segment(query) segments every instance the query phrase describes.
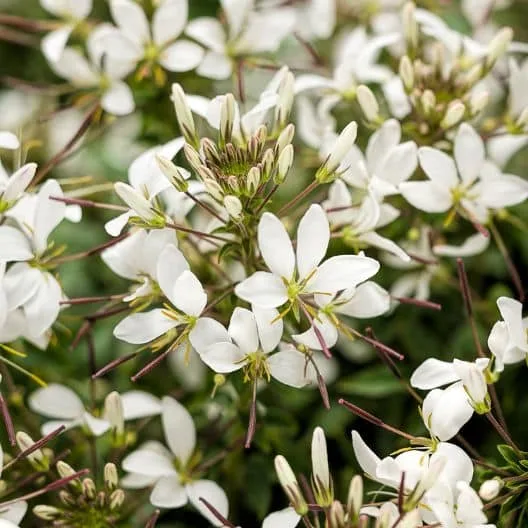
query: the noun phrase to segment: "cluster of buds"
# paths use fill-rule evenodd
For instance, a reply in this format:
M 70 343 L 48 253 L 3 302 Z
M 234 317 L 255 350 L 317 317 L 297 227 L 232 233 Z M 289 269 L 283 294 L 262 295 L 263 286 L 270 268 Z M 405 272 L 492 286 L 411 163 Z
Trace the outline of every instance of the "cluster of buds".
M 125 492 L 118 487 L 118 474 L 115 464 L 109 463 L 104 466 L 104 489 L 98 490 L 94 481 L 90 478 L 77 478 L 70 480 L 66 488 L 59 491 L 58 495 L 61 506 L 41 505 L 34 506 L 33 513 L 42 520 L 49 521 L 51 526 L 63 527 L 84 526 L 112 526 L 119 520 L 120 512 L 125 500 Z M 75 470 L 65 462 L 61 461 L 57 463 L 56 468 L 61 478 L 66 478 L 76 474 Z
M 290 72 L 286 72 L 280 84 L 275 102 L 272 122 L 250 129 L 241 114 L 237 103 L 232 93 L 221 97 L 219 128 L 216 142 L 209 138 L 198 138 L 192 114 L 181 88 L 177 83 L 173 87 L 173 99 L 179 124 L 187 143 L 184 148 L 186 158 L 190 166 L 204 186 L 206 192 L 216 205 L 225 210 L 232 219 L 240 221 L 243 213 L 251 215 L 260 209 L 269 198 L 270 185 L 278 186 L 283 183 L 293 163 L 293 146 L 294 126 L 287 123 L 293 100 L 293 77 Z M 182 170 L 168 160 L 158 157 L 159 167 L 179 192 L 188 192 L 189 184 Z M 260 110 L 262 117 L 273 109 L 264 107 Z M 251 112 L 258 113 L 255 108 Z

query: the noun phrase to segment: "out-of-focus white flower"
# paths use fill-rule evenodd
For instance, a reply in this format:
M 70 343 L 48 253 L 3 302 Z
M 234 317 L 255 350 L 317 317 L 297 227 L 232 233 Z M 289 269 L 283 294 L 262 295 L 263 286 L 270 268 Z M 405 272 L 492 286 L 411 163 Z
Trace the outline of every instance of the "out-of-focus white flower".
M 208 49 L 203 60 L 197 69 L 197 74 L 214 79 L 227 79 L 233 71 L 233 61 L 240 56 L 249 56 L 266 52 L 273 52 L 278 49 L 282 41 L 292 30 L 296 22 L 295 11 L 291 8 L 284 8 L 255 10 L 254 0 L 221 0 L 222 9 L 226 17 L 227 29 L 215 18 L 207 17 L 200 17 L 191 21 L 186 28 L 186 34 L 197 41 Z
M 490 210 L 503 208 L 521 203 L 528 197 L 528 182 L 514 175 L 502 174 L 500 170 L 485 158 L 484 142 L 471 126 L 464 123 L 459 127 L 454 144 L 454 159 L 439 150 L 428 147 L 420 148 L 418 154 L 420 163 L 428 178 L 428 181 L 402 182 L 399 187 L 402 194 L 409 203 L 418 209 L 431 213 L 447 212 L 452 207 L 472 220 L 482 223 L 487 222 Z
M 517 363 L 525 360 L 528 354 L 528 336 L 527 338 L 528 318 L 522 318 L 522 304 L 517 300 L 506 297 L 500 297 L 497 301 L 497 305 L 502 316 L 502 320 L 495 323 L 488 338 L 488 346 L 494 357 L 494 370 L 501 373 L 504 369 L 504 365 Z
M 171 397 L 164 397 L 162 401 L 162 422 L 165 439 L 169 449 L 157 442 L 149 442 L 125 457 L 122 463 L 123 469 L 130 473 L 121 480 L 123 486 L 130 488 L 142 488 L 148 486 L 153 486 L 149 501 L 155 506 L 163 508 L 181 508 L 189 502 L 214 526 L 222 526 L 221 522 L 216 518 L 202 502 L 200 498 L 207 500 L 222 516 L 228 517 L 228 501 L 223 489 L 211 480 L 196 480 L 192 478 L 190 463 L 196 448 L 196 430 L 192 417 L 182 405 Z
M 92 9 L 92 0 L 40 0 L 40 4 L 46 11 L 63 20 L 60 27 L 47 34 L 41 41 L 41 48 L 44 55 L 49 62 L 55 62 L 59 60 L 72 33 L 79 23 L 88 17 Z
M 295 302 L 301 294 L 320 293 L 326 295 L 330 298 L 341 290 L 351 288 L 373 276 L 379 270 L 379 263 L 373 259 L 354 255 L 343 255 L 332 257 L 321 263 L 326 253 L 330 237 L 329 223 L 323 210 L 319 205 L 312 205 L 300 221 L 297 233 L 296 255 L 286 229 L 279 219 L 270 213 L 264 213 L 259 223 L 258 232 L 258 243 L 261 254 L 270 272 L 258 271 L 237 285 L 234 292 L 244 300 L 262 308 L 275 308 L 288 302 Z
M 34 412 L 54 419 L 44 423 L 41 429 L 43 435 L 49 434 L 62 425 L 68 430 L 79 426 L 84 427 L 94 436 L 100 436 L 110 429 L 112 425 L 110 421 L 97 417 L 85 410 L 84 404 L 74 391 L 63 385 L 53 383 L 32 393 L 28 400 L 28 405 Z M 120 395 L 123 411 L 123 420 L 132 420 L 156 415 L 161 412 L 161 405 L 159 399 L 146 392 L 140 391 L 129 391 Z
M 145 62 L 145 68 L 150 68 L 157 63 L 171 72 L 183 72 L 191 70 L 200 64 L 204 55 L 203 47 L 187 39 L 181 38 L 188 21 L 188 0 L 166 0 L 160 2 L 154 13 L 150 24 L 142 7 L 132 0 L 110 0 L 110 8 L 113 20 L 118 27 L 111 27 L 101 39 L 101 45 L 108 57 L 125 65 L 127 73 L 133 71 L 139 63 Z

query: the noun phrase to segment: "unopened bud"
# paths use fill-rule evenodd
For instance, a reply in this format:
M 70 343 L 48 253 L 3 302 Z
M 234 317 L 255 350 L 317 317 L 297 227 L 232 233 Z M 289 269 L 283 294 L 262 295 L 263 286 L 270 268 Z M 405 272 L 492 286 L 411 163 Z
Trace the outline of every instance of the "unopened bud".
M 115 191 L 122 200 L 143 220 L 148 223 L 157 219 L 157 215 L 151 206 L 150 202 L 138 191 L 130 185 L 123 182 L 116 182 L 114 186 Z
M 235 196 L 229 195 L 224 197 L 224 206 L 230 217 L 236 220 L 240 219 L 242 212 L 242 204 L 240 200 Z
M 302 516 L 308 513 L 308 507 L 302 493 L 298 482 L 291 468 L 286 459 L 283 456 L 279 455 L 275 457 L 275 469 L 280 483 L 284 491 L 288 497 L 292 506 L 298 514 Z
M 259 188 L 261 177 L 260 171 L 258 167 L 252 167 L 249 171 L 246 178 L 246 191 L 249 196 L 254 196 Z
M 287 145 L 291 144 L 295 133 L 295 126 L 292 124 L 288 124 L 282 131 L 276 141 L 275 146 L 275 153 L 280 154 Z
M 414 51 L 418 46 L 419 30 L 418 25 L 415 14 L 415 10 L 416 8 L 414 2 L 407 2 L 404 6 L 402 12 L 402 18 L 404 35 L 408 46 Z
M 347 513 L 351 519 L 358 519 L 360 512 L 360 510 L 363 505 L 363 480 L 360 475 L 356 475 L 351 479 L 348 493 L 347 504 Z
M 278 185 L 283 183 L 287 175 L 293 164 L 294 152 L 293 145 L 289 144 L 282 151 L 279 157 L 277 171 L 274 177 L 274 183 Z
M 234 97 L 231 93 L 227 93 L 222 99 L 220 114 L 220 137 L 223 144 L 231 142 L 235 122 L 237 105 Z
M 123 504 L 125 499 L 125 492 L 121 489 L 117 489 L 111 494 L 110 499 L 110 509 L 113 510 L 119 509 Z
M 443 129 L 448 129 L 458 124 L 463 117 L 465 113 L 465 107 L 463 103 L 457 100 L 450 103 L 444 116 L 440 124 Z
M 33 513 L 39 518 L 46 520 L 52 521 L 61 516 L 62 512 L 61 510 L 55 507 L 47 505 L 38 505 L 33 508 Z
M 480 487 L 479 491 L 479 495 L 482 499 L 486 501 L 490 501 L 496 498 L 500 492 L 503 486 L 503 481 L 497 478 L 484 481 Z
M 471 96 L 469 103 L 470 112 L 473 116 L 479 113 L 485 109 L 488 104 L 489 100 L 489 93 L 485 91 L 479 91 Z
M 159 167 L 163 174 L 176 189 L 181 192 L 186 192 L 189 186 L 186 180 L 183 172 L 171 161 L 159 155 L 156 155 L 156 160 Z
M 172 92 L 171 99 L 174 104 L 177 120 L 181 130 L 187 142 L 196 147 L 198 147 L 199 143 L 196 134 L 195 126 L 191 111 L 187 103 L 185 94 L 182 88 L 177 82 L 172 85 Z
M 85 478 L 82 482 L 83 495 L 87 498 L 87 499 L 92 500 L 96 497 L 96 492 L 97 494 L 96 487 L 94 481 L 90 478 Z
M 516 121 L 516 125 L 522 128 L 524 128 L 528 123 L 528 107 L 525 107 L 521 112 L 519 116 Z
M 104 409 L 104 417 L 110 424 L 113 431 L 118 439 L 123 437 L 125 429 L 123 403 L 120 395 L 115 390 L 106 397 Z
M 495 63 L 507 50 L 511 43 L 513 39 L 513 32 L 512 28 L 508 27 L 504 27 L 499 31 L 491 41 L 488 46 L 488 53 L 486 59 L 486 67 L 491 68 Z
M 59 498 L 64 505 L 69 506 L 74 506 L 76 505 L 76 501 L 72 494 L 66 490 L 62 489 L 63 490 L 59 490 L 58 494 Z
M 111 463 L 107 463 L 104 468 L 104 478 L 105 486 L 111 491 L 117 487 L 118 483 L 118 473 L 115 464 Z
M 202 161 L 198 152 L 191 145 L 187 144 L 184 147 L 184 153 L 187 160 L 191 166 L 194 171 L 198 173 L 199 170 L 203 165 Z
M 411 92 L 414 86 L 414 69 L 412 63 L 410 59 L 407 55 L 403 55 L 400 61 L 399 68 L 399 74 L 405 88 L 407 92 Z
M 379 105 L 375 96 L 373 92 L 368 87 L 364 85 L 360 85 L 357 89 L 357 99 L 360 106 L 368 122 L 376 122 L 380 120 L 379 111 Z
M 477 63 L 468 71 L 464 78 L 464 82 L 467 88 L 473 87 L 476 83 L 480 81 L 483 75 L 483 71 L 482 64 Z
M 275 128 L 279 130 L 285 127 L 294 101 L 294 91 L 295 79 L 292 73 L 288 70 L 284 75 L 281 81 L 278 91 L 278 95 L 279 97 L 275 112 Z
M 224 194 L 222 189 L 216 181 L 212 179 L 204 179 L 203 182 L 207 193 L 211 195 L 216 201 L 222 202 Z
M 241 193 L 241 189 L 238 176 L 233 175 L 231 175 L 227 177 L 227 183 L 230 188 L 235 194 L 239 194 Z
M 49 468 L 49 461 L 41 449 L 37 449 L 31 453 L 26 456 L 27 459 L 33 468 L 39 471 L 47 471 Z M 31 437 L 26 433 L 21 431 L 16 434 L 16 439 L 18 446 L 21 451 L 25 451 L 31 448 L 35 443 Z
M 264 181 L 268 181 L 271 175 L 275 162 L 275 155 L 273 149 L 268 148 L 264 153 L 262 160 L 262 176 Z
M 333 500 L 333 488 L 329 471 L 327 450 L 325 434 L 322 428 L 318 427 L 314 430 L 312 438 L 311 450 L 312 466 L 312 486 L 317 504 L 323 507 L 329 507 Z
M 345 515 L 343 507 L 339 501 L 335 501 L 330 505 L 329 520 L 329 528 L 345 528 Z
M 56 468 L 61 478 L 66 478 L 70 477 L 76 473 L 76 472 L 70 465 L 63 461 L 58 461 L 56 465 Z
M 421 105 L 425 115 L 430 115 L 434 110 L 436 103 L 436 97 L 433 91 L 426 89 L 423 93 L 420 99 Z
M 357 123 L 353 121 L 345 127 L 337 139 L 328 157 L 322 167 L 316 172 L 316 180 L 321 183 L 327 183 L 334 179 L 336 171 L 345 157 L 353 146 L 357 136 Z

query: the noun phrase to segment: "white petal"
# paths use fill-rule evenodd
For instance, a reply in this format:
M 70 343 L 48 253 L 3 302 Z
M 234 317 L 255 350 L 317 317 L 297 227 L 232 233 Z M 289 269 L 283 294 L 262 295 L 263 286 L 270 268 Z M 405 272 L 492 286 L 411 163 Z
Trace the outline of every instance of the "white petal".
M 366 444 L 361 437 L 356 431 L 352 431 L 352 440 L 354 452 L 359 465 L 366 474 L 372 477 L 376 476 L 377 467 L 381 460 Z
M 185 258 L 179 249 L 173 245 L 168 245 L 161 253 L 157 262 L 156 271 L 157 280 L 162 291 L 165 295 L 174 305 L 180 294 L 176 287 L 176 283 L 178 279 L 184 271 L 189 270 L 189 266 Z
M 328 220 L 321 206 L 314 203 L 304 215 L 300 221 L 297 233 L 297 246 L 296 250 L 297 264 L 299 275 L 299 279 L 304 279 L 308 274 L 314 270 L 325 256 L 330 238 L 330 229 Z
M 228 332 L 230 336 L 244 354 L 249 354 L 255 352 L 259 349 L 259 337 L 255 317 L 251 311 L 240 307 L 236 307 L 233 312 L 229 323 Z
M 3 194 L 3 200 L 7 202 L 15 201 L 26 189 L 35 175 L 37 167 L 37 164 L 33 163 L 27 163 L 11 175 L 5 187 Z
M 239 35 L 248 16 L 253 7 L 254 1 L 252 0 L 220 0 L 221 7 L 227 19 L 231 38 L 235 37 Z
M 143 44 L 147 43 L 150 38 L 150 31 L 148 21 L 142 8 L 136 3 L 130 0 L 111 0 L 110 5 L 111 14 L 113 19 L 120 28 L 132 41 Z
M 60 285 L 54 277 L 54 276 L 47 272 L 43 273 L 41 271 L 40 283 L 38 288 L 30 300 L 25 303 L 24 309 L 29 329 L 32 335 L 40 335 L 48 330 L 55 321 L 58 316 L 60 309 L 60 301 L 63 295 Z
M 75 420 L 54 420 L 46 422 L 42 425 L 41 430 L 41 435 L 46 436 L 54 432 L 61 427 L 64 426 L 64 431 L 66 431 L 80 426 L 84 423 L 82 418 L 79 418 Z
M 312 365 L 307 363 L 307 357 L 293 348 L 289 349 L 275 353 L 269 357 L 268 364 L 272 377 L 283 384 L 296 388 L 301 388 L 311 383 L 312 379 L 310 376 L 313 370 Z
M 335 293 L 340 290 L 353 288 L 362 282 L 370 278 L 378 272 L 380 266 L 378 262 L 374 259 L 362 256 L 350 255 L 341 255 L 332 257 L 321 264 L 314 278 L 308 283 L 307 290 L 320 293 Z
M 240 298 L 250 303 L 262 308 L 275 308 L 285 303 L 288 299 L 286 289 L 282 281 L 278 276 L 265 272 L 256 272 L 251 276 L 238 284 L 235 288 L 235 294 Z
M 59 61 L 65 49 L 68 40 L 73 30 L 73 26 L 69 25 L 65 25 L 57 29 L 50 32 L 41 40 L 41 48 L 44 55 L 47 60 L 52 63 Z
M 27 502 L 23 501 L 19 501 L 4 508 L 1 515 L 3 521 L 8 521 L 16 525 L 20 523 L 27 512 L 28 506 Z M 5 526 L 4 528 L 17 528 L 15 527 Z
M 397 146 L 400 141 L 401 135 L 401 128 L 399 122 L 393 118 L 384 123 L 382 127 L 370 137 L 366 151 L 366 156 L 368 169 L 371 174 L 377 173 L 380 166 L 386 156 L 393 148 Z
M 157 415 L 161 413 L 161 404 L 160 399 L 147 392 L 136 390 L 131 390 L 120 395 L 123 408 L 124 420 L 132 420 L 140 418 L 148 417 Z
M 325 315 L 321 314 L 320 316 L 320 321 L 314 319 L 314 324 L 306 331 L 300 334 L 293 334 L 292 337 L 296 342 L 304 345 L 313 350 L 323 350 L 323 346 L 320 341 L 320 337 L 327 348 L 331 348 L 336 344 L 338 337 L 338 332 L 335 326 Z M 313 327 L 315 326 L 319 332 L 319 338 Z
M 123 230 L 127 224 L 129 219 L 132 215 L 132 212 L 126 212 L 122 214 L 109 221 L 105 225 L 105 229 L 108 234 L 115 237 L 120 235 Z
M 423 147 L 418 150 L 418 155 L 421 166 L 428 177 L 433 182 L 439 187 L 445 189 L 455 188 L 460 182 L 458 176 L 457 169 L 454 160 L 449 156 L 440 150 L 429 147 Z
M 188 0 L 171 0 L 161 3 L 154 13 L 152 23 L 152 28 L 153 38 L 156 45 L 162 46 L 178 37 L 182 32 L 187 22 L 188 14 Z
M 241 350 L 240 348 L 231 342 L 218 342 L 202 349 L 199 353 L 200 357 L 205 364 L 211 368 L 215 372 L 224 374 L 233 372 L 243 367 L 245 354 Z
M 301 517 L 297 514 L 293 508 L 289 507 L 287 508 L 267 515 L 262 524 L 262 528 L 293 528 L 297 527 Z
M 393 254 L 405 262 L 410 262 L 411 259 L 403 249 L 391 240 L 388 238 L 384 237 L 373 231 L 362 234 L 357 238 L 361 241 L 366 242 L 369 246 L 378 248 Z
M 162 400 L 162 420 L 163 428 L 167 444 L 173 453 L 184 466 L 192 456 L 196 443 L 196 431 L 193 419 L 185 407 L 172 397 L 164 397 Z
M 185 314 L 197 317 L 201 314 L 207 303 L 207 295 L 197 277 L 188 270 L 184 270 L 180 275 L 174 284 L 174 292 L 172 301 L 175 307 L 184 312 Z
M 444 442 L 440 442 L 437 446 L 435 452 L 438 456 L 442 456 L 446 458 L 446 464 L 441 475 L 442 480 L 447 480 L 452 490 L 458 482 L 471 482 L 473 474 L 473 464 L 470 458 L 463 449 L 458 446 Z
M 476 234 L 471 236 L 460 246 L 444 245 L 437 245 L 433 247 L 433 253 L 436 255 L 452 257 L 466 257 L 476 255 L 482 253 L 489 245 L 490 241 L 490 237 L 477 232 Z
M 259 339 L 263 352 L 268 353 L 272 351 L 278 346 L 283 334 L 284 328 L 283 318 L 278 318 L 279 312 L 274 309 L 266 309 L 255 306 L 252 307 L 258 330 Z
M 177 475 L 172 476 L 167 476 L 163 477 L 157 481 L 152 491 L 149 499 L 152 505 L 161 508 L 178 508 L 183 506 L 188 503 L 187 493 L 185 487 L 181 484 Z
M 221 323 L 214 319 L 207 317 L 201 317 L 196 323 L 190 335 L 190 342 L 198 353 L 203 352 L 206 348 L 217 343 L 230 341 L 230 337 L 227 331 Z
M 417 167 L 418 162 L 417 153 L 417 148 L 415 142 L 407 142 L 393 148 L 385 158 L 382 164 L 376 173 L 376 176 L 397 186 L 404 181 L 408 180 L 413 174 Z
M 525 201 L 528 197 L 528 182 L 524 179 L 517 176 L 504 174 L 498 178 L 486 180 L 479 185 L 480 191 L 480 195 L 478 199 L 484 206 L 492 208 L 498 208 L 507 207 L 519 204 Z
M 89 413 L 85 412 L 83 417 L 84 423 L 89 430 L 92 434 L 92 435 L 97 437 L 102 435 L 109 430 L 111 426 L 109 422 L 105 420 L 95 417 Z
M 198 42 L 216 52 L 221 53 L 223 52 L 225 45 L 225 33 L 222 25 L 216 18 L 208 17 L 201 17 L 191 20 L 186 28 L 185 33 Z
M 64 385 L 56 384 L 50 384 L 46 387 L 38 389 L 29 396 L 28 403 L 29 407 L 35 412 L 49 417 L 70 420 L 78 419 L 84 412 L 84 405 L 78 396 L 70 389 Z
M 410 379 L 410 382 L 412 386 L 419 389 L 428 390 L 442 386 L 451 383 L 460 379 L 455 370 L 452 362 L 441 361 L 435 358 L 428 358 L 416 369 Z
M 367 318 L 376 317 L 388 311 L 390 307 L 390 296 L 388 292 L 373 281 L 368 281 L 359 285 L 353 293 L 351 298 L 343 304 L 339 304 L 336 311 L 345 315 L 358 318 Z M 346 290 L 339 298 L 340 301 L 348 298 Z
M 33 238 L 36 251 L 41 252 L 47 248 L 47 239 L 50 234 L 59 224 L 63 220 L 65 212 L 66 204 L 56 201 L 50 199 L 50 196 L 55 196 L 62 197 L 63 194 L 59 184 L 54 180 L 47 180 L 39 190 L 37 204 L 35 212 L 34 231 Z
M 293 276 L 295 265 L 295 258 L 291 241 L 289 236 L 283 224 L 275 215 L 265 212 L 261 218 L 258 227 L 258 243 L 261 254 L 266 264 L 272 273 L 290 280 Z
M 485 158 L 485 153 L 484 144 L 479 134 L 467 123 L 462 123 L 459 128 L 454 143 L 454 154 L 459 173 L 463 182 L 467 185 L 474 181 L 479 175 L 481 169 Z
M 411 205 L 425 212 L 434 213 L 446 212 L 453 205 L 452 197 L 449 191 L 443 187 L 439 186 L 432 182 L 421 181 L 413 182 L 403 182 L 399 188 L 402 195 Z
M 232 64 L 229 58 L 225 54 L 214 52 L 206 53 L 202 62 L 196 70 L 197 74 L 215 80 L 223 80 L 229 78 L 232 72 Z
M 82 88 L 87 87 L 92 87 L 97 85 L 99 81 L 99 76 L 92 66 L 87 60 L 78 50 L 71 48 L 66 48 L 62 53 L 56 62 L 49 64 L 56 74 L 71 82 L 74 86 Z
M 113 333 L 116 338 L 132 344 L 144 344 L 149 342 L 164 334 L 171 329 L 177 326 L 179 322 L 164 315 L 164 310 L 160 309 L 155 309 L 145 313 L 131 314 L 121 321 L 115 328 Z
M 156 477 L 158 478 L 166 476 L 176 476 L 176 471 L 173 466 L 171 459 L 164 455 L 154 451 L 140 448 L 126 456 L 122 462 L 122 468 L 126 471 L 146 476 Z
M 121 116 L 127 115 L 133 112 L 135 108 L 135 104 L 132 92 L 128 85 L 124 82 L 120 81 L 114 81 L 108 90 L 105 91 L 101 100 L 101 105 L 104 110 L 112 115 Z
M 10 226 L 0 226 L 0 262 L 5 261 L 25 261 L 33 258 L 33 252 L 26 236 L 22 232 L 15 228 Z
M 222 527 L 223 523 L 218 520 L 203 503 L 200 498 L 204 499 L 210 504 L 226 519 L 229 512 L 227 496 L 221 487 L 213 481 L 207 480 L 199 480 L 186 485 L 189 501 L 213 526 Z
M 18 149 L 20 145 L 20 141 L 16 135 L 10 132 L 6 131 L 0 131 L 0 148 L 12 150 Z
M 197 44 L 187 40 L 179 40 L 164 49 L 159 60 L 160 64 L 166 69 L 172 72 L 186 72 L 195 68 L 201 63 L 204 56 L 204 50 Z

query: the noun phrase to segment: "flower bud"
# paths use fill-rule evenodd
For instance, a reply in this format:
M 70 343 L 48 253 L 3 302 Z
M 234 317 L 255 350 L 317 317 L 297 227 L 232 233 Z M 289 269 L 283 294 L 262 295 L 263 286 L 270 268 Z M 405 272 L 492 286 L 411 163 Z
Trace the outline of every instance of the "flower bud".
M 418 46 L 419 30 L 418 25 L 415 14 L 415 10 L 416 8 L 414 2 L 407 2 L 404 6 L 402 12 L 402 18 L 404 35 L 408 46 L 414 51 Z
M 500 57 L 506 52 L 512 41 L 513 37 L 513 30 L 509 27 L 504 27 L 499 31 L 491 41 L 488 46 L 488 53 L 486 59 L 486 67 L 491 68 Z
M 217 148 L 215 144 L 211 139 L 207 138 L 202 138 L 200 144 L 201 142 L 201 150 L 206 159 L 217 165 L 221 163 Z
M 516 121 L 516 125 L 522 128 L 524 128 L 528 123 L 528 106 L 521 111 Z
M 55 507 L 47 505 L 38 505 L 33 508 L 33 513 L 39 518 L 46 520 L 52 521 L 61 516 L 62 512 L 61 510 Z
M 117 440 L 121 440 L 125 432 L 124 415 L 123 405 L 119 392 L 113 391 L 105 398 L 104 413 L 104 419 L 109 422 Z
M 414 86 L 414 69 L 412 63 L 410 59 L 407 55 L 403 55 L 400 61 L 399 68 L 399 74 L 405 88 L 407 92 L 411 92 Z
M 111 463 L 107 463 L 104 468 L 104 479 L 105 485 L 108 489 L 112 491 L 117 487 L 118 483 L 118 473 L 115 464 Z
M 209 178 L 203 180 L 204 185 L 207 192 L 217 201 L 222 202 L 223 200 L 224 193 L 222 189 L 218 183 L 214 180 Z
M 287 121 L 294 101 L 294 89 L 295 79 L 292 73 L 288 69 L 282 78 L 278 91 L 278 103 L 275 112 L 275 128 L 279 130 L 285 127 Z
M 343 507 L 339 501 L 335 501 L 331 504 L 328 518 L 329 522 L 329 528 L 345 528 L 345 515 Z
M 439 125 L 444 129 L 448 129 L 456 125 L 463 118 L 465 111 L 465 107 L 463 103 L 458 100 L 456 100 L 449 104 L 449 105 L 443 119 Z
M 227 177 L 227 183 L 228 185 L 235 194 L 239 194 L 241 193 L 241 189 L 238 177 L 234 175 L 231 175 Z
M 279 157 L 278 163 L 277 172 L 274 177 L 274 183 L 278 185 L 284 182 L 287 175 L 293 164 L 294 152 L 293 145 L 289 144 L 282 151 Z
M 477 413 L 482 414 L 489 412 L 491 407 L 490 398 L 488 394 L 487 385 L 484 373 L 475 363 L 454 359 L 453 364 L 455 371 L 460 378 L 462 382 L 471 404 Z
M 40 448 L 30 453 L 26 457 L 31 466 L 38 471 L 47 471 L 49 468 L 49 461 Z M 25 451 L 31 448 L 35 443 L 31 437 L 26 433 L 21 431 L 16 434 L 16 439 L 18 446 L 21 451 Z
M 359 475 L 355 475 L 350 482 L 347 501 L 347 512 L 349 517 L 353 519 L 358 519 L 363 502 L 363 478 Z
M 470 112 L 473 116 L 479 113 L 486 108 L 489 101 L 489 93 L 485 91 L 479 91 L 471 96 L 469 103 Z
M 61 478 L 66 478 L 70 477 L 76 473 L 76 472 L 70 465 L 63 461 L 58 461 L 56 465 L 56 468 Z
M 172 85 L 172 92 L 171 99 L 174 104 L 177 120 L 183 135 L 188 143 L 196 147 L 200 146 L 196 133 L 195 126 L 191 111 L 187 103 L 185 94 L 182 88 L 177 82 Z
M 96 497 L 96 487 L 94 481 L 90 478 L 85 478 L 82 482 L 82 486 L 83 494 L 87 499 L 92 500 Z
M 198 152 L 191 145 L 187 144 L 184 147 L 184 153 L 187 160 L 191 166 L 194 171 L 198 173 L 200 169 L 203 165 Z
M 345 157 L 353 146 L 357 136 L 357 123 L 353 121 L 345 127 L 337 139 L 329 155 L 321 168 L 316 172 L 316 180 L 321 183 L 329 183 L 335 176 L 335 172 L 338 168 Z
M 264 152 L 262 159 L 262 176 L 264 181 L 268 181 L 270 177 L 274 167 L 275 163 L 275 155 L 273 149 L 269 148 Z
M 313 432 L 311 448 L 312 468 L 312 486 L 317 504 L 323 507 L 329 507 L 333 500 L 333 488 L 329 471 L 326 440 L 324 432 L 322 428 L 318 427 Z
M 182 171 L 171 161 L 164 157 L 160 155 L 156 155 L 156 160 L 158 165 L 160 169 L 164 175 L 175 188 L 180 192 L 186 192 L 189 186 Z
M 477 63 L 468 71 L 464 77 L 464 82 L 467 88 L 473 87 L 476 83 L 480 81 L 483 75 L 483 69 L 481 63 Z
M 379 111 L 379 106 L 376 98 L 373 92 L 368 87 L 364 85 L 360 85 L 357 89 L 357 99 L 360 106 L 368 122 L 376 122 L 380 120 Z
M 291 144 L 295 133 L 295 126 L 292 124 L 288 124 L 282 131 L 276 141 L 275 146 L 275 153 L 280 154 L 287 145 Z
M 151 206 L 150 202 L 133 187 L 123 182 L 116 182 L 114 186 L 115 191 L 122 200 L 142 219 L 147 223 L 156 220 L 158 215 L 155 212 Z
M 479 495 L 483 500 L 488 501 L 495 499 L 498 495 L 503 486 L 503 482 L 498 478 L 495 478 L 484 481 L 480 487 L 479 491 Z
M 425 115 L 430 115 L 434 111 L 436 103 L 436 97 L 433 91 L 426 89 L 423 93 L 420 99 L 421 104 Z
M 254 196 L 259 188 L 261 177 L 260 171 L 258 167 L 252 167 L 249 171 L 246 178 L 246 191 L 249 196 Z
M 123 504 L 125 499 L 125 492 L 121 489 L 116 489 L 110 496 L 110 509 L 113 510 L 119 509 Z
M 302 493 L 298 482 L 291 468 L 286 459 L 283 456 L 279 455 L 275 457 L 275 469 L 280 483 L 284 491 L 288 497 L 292 506 L 299 515 L 305 515 L 308 511 L 308 507 Z
M 242 204 L 238 197 L 232 195 L 224 196 L 224 206 L 230 217 L 231 217 L 235 220 L 239 220 L 242 214 Z
M 220 138 L 222 143 L 225 144 L 231 142 L 235 122 L 237 105 L 234 97 L 230 92 L 223 97 L 220 112 Z

